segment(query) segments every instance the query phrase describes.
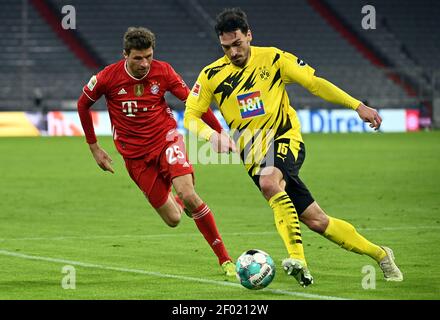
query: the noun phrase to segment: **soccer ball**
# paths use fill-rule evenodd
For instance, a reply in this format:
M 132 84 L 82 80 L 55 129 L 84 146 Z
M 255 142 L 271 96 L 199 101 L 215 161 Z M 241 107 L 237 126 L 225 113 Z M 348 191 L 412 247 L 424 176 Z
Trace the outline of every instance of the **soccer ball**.
M 237 259 L 236 268 L 237 277 L 241 284 L 248 289 L 257 290 L 267 287 L 273 279 L 275 275 L 275 266 L 272 258 L 264 251 L 257 249 L 253 249 L 245 252 Z

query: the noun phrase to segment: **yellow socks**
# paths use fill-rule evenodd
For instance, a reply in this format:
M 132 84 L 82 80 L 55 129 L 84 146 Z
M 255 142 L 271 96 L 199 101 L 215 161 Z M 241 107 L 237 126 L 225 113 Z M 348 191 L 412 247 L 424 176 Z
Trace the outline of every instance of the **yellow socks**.
M 275 222 L 278 232 L 283 240 L 289 254 L 290 258 L 298 259 L 305 262 L 304 252 L 301 235 L 298 215 L 292 202 L 287 193 L 283 191 L 276 194 L 269 200 L 269 204 L 274 213 Z M 386 252 L 380 247 L 370 242 L 357 232 L 353 225 L 345 221 L 338 219 L 329 216 L 329 223 L 323 235 L 323 236 L 347 250 L 360 254 L 365 254 L 379 262 L 386 256 Z
M 290 258 L 293 258 L 301 260 L 305 263 L 305 259 L 301 236 L 298 215 L 292 202 L 287 193 L 283 191 L 276 194 L 269 200 L 269 204 L 274 213 L 275 222 L 278 232 L 283 240 L 289 254 Z
M 372 243 L 359 234 L 354 227 L 349 223 L 345 221 L 334 218 L 329 216 L 329 223 L 323 235 L 323 236 L 347 250 L 355 252 L 359 254 L 365 254 L 369 256 L 378 262 L 380 262 L 386 255 L 385 251 L 378 246 Z

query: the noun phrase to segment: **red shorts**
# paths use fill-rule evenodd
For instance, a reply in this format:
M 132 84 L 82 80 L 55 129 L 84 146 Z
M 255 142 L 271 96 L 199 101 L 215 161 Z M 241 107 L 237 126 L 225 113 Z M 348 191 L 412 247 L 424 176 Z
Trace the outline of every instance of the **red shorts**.
M 176 134 L 174 140 L 167 143 L 157 157 L 152 158 L 148 155 L 134 159 L 124 158 L 127 169 L 131 177 L 146 196 L 153 207 L 158 208 L 165 204 L 171 191 L 172 179 L 176 177 L 188 174 L 193 174 L 193 168 L 188 159 L 182 135 Z

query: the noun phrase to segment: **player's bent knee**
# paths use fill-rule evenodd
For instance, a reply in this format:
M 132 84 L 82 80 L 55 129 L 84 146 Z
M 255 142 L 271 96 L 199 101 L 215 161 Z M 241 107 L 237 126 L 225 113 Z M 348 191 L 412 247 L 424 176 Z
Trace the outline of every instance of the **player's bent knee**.
M 168 226 L 173 228 L 178 226 L 178 223 L 179 225 L 181 219 L 181 215 L 177 213 L 176 214 L 172 213 L 174 214 L 167 214 L 169 215 L 162 217 L 165 219 L 163 219 Z
M 169 227 L 174 228 L 178 226 L 180 222 L 180 218 L 177 220 L 170 220 L 166 221 L 166 223 Z
M 178 208 L 176 203 L 175 205 L 169 198 L 168 201 L 166 201 L 164 205 L 160 206 L 159 208 L 155 208 L 156 211 L 167 225 L 171 227 L 176 227 L 179 223 L 181 219 L 181 213 Z
M 320 214 L 304 214 L 304 213 L 300 216 L 300 220 L 311 230 L 320 234 L 324 233 L 327 228 L 329 222 L 329 218 L 324 214 L 318 213 Z
M 274 180 L 270 178 L 263 178 L 263 175 L 261 179 L 260 177 L 260 187 L 262 194 L 266 197 L 264 198 L 269 199 L 272 197 L 276 194 L 282 191 L 282 190 L 278 183 Z
M 315 232 L 322 234 L 326 230 L 327 224 L 320 220 L 310 220 L 306 222 L 305 223 L 309 229 Z

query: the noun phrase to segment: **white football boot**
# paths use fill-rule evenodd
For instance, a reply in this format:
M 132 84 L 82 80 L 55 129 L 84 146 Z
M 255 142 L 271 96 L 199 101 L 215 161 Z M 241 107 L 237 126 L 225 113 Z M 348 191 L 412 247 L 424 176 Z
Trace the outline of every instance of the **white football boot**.
M 394 261 L 395 260 L 393 252 L 390 248 L 382 246 L 387 255 L 379 262 L 379 265 L 383 272 L 385 280 L 388 281 L 403 281 L 403 275 L 402 273 L 397 266 Z
M 296 259 L 291 258 L 287 258 L 282 261 L 282 266 L 285 272 L 289 275 L 293 276 L 303 288 L 309 285 L 313 284 L 313 278 L 308 269 L 305 265 L 303 261 Z

